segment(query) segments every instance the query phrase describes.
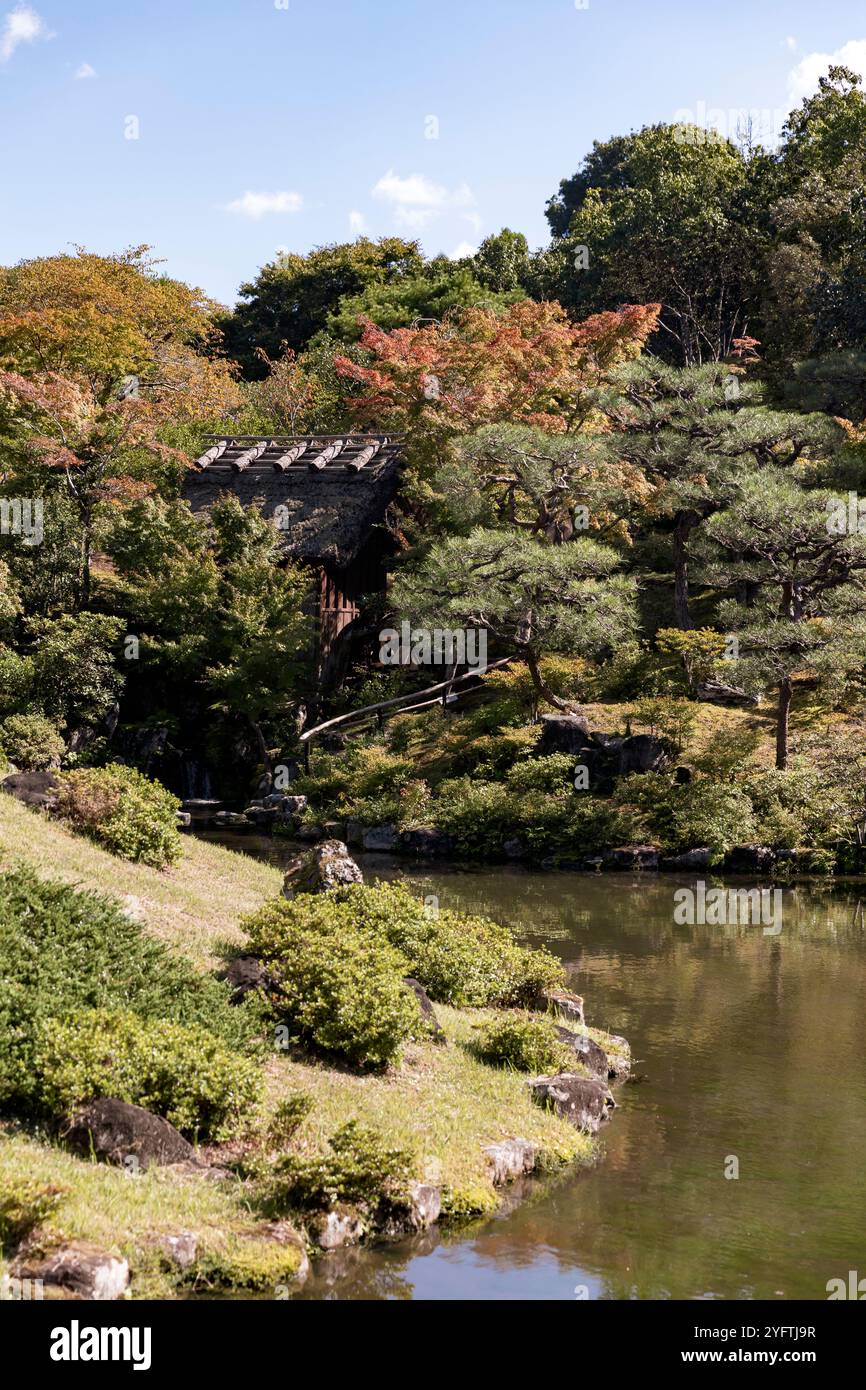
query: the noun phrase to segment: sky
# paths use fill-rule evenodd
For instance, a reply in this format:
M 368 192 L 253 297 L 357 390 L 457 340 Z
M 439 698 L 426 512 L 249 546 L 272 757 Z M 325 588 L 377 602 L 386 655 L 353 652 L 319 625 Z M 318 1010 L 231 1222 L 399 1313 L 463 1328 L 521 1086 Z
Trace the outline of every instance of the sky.
M 768 140 L 833 60 L 866 73 L 866 5 L 857 0 L 728 0 L 720 6 L 700 0 L 209 0 L 0 0 L 0 265 L 83 246 L 104 253 L 147 242 L 169 272 L 230 305 L 241 286 L 282 249 L 299 252 L 361 234 L 418 238 L 427 254 L 464 255 L 504 225 L 525 233 L 533 247 L 547 241 L 545 202 L 578 167 L 593 143 L 658 121 L 693 120 L 733 134 L 744 110 Z

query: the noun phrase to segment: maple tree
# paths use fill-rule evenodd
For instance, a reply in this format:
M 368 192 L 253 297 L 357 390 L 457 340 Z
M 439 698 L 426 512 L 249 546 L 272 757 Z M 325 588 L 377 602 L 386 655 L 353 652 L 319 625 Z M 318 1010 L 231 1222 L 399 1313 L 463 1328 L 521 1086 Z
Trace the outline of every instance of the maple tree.
M 504 421 L 534 425 L 554 434 L 578 428 L 587 419 L 589 393 L 615 364 L 638 356 L 657 321 L 659 305 L 627 305 L 573 324 L 558 303 L 523 300 L 500 311 L 475 306 L 450 314 L 440 322 L 385 332 L 367 319 L 360 343 L 369 355 L 369 364 L 338 355 L 333 361 L 338 374 L 365 390 L 349 402 L 360 424 L 395 430 L 421 430 L 434 439 L 472 431 L 483 425 Z
M 196 290 L 157 274 L 144 246 L 103 258 L 85 251 L 24 262 L 0 275 L 0 430 L 7 478 L 24 482 L 33 492 L 43 492 L 59 476 L 75 505 L 80 523 L 81 567 L 79 602 L 85 607 L 90 597 L 90 566 L 95 509 L 101 501 L 147 492 L 147 479 L 135 478 L 135 464 L 147 458 L 186 464 L 187 455 L 167 440 L 179 426 L 200 424 L 220 416 L 240 400 L 229 363 L 214 354 L 213 303 Z

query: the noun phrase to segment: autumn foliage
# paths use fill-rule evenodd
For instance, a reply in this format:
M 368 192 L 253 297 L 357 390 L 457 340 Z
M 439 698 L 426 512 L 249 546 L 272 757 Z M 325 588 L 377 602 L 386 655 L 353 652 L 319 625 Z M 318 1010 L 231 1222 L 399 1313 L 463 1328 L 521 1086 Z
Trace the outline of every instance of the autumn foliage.
M 507 421 L 533 424 L 553 433 L 563 433 L 583 423 L 585 394 L 617 364 L 638 356 L 657 323 L 660 305 L 628 305 L 573 324 L 558 303 L 524 300 L 501 312 L 478 307 L 465 309 L 439 322 L 385 332 L 366 319 L 360 345 L 371 359 L 365 364 L 337 355 L 334 364 L 339 375 L 365 389 L 350 402 L 360 425 L 400 430 L 421 426 L 437 434 L 471 431 L 485 424 Z

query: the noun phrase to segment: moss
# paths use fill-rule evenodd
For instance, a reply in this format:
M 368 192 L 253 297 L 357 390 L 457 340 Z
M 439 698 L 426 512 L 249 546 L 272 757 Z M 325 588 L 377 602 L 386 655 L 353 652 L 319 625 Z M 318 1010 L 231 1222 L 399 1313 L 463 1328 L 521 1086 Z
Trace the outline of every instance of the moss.
M 257 1235 L 232 1235 L 224 1239 L 210 1235 L 199 1250 L 195 1261 L 180 1281 L 180 1286 L 196 1289 L 220 1289 L 267 1293 L 278 1298 L 282 1286 L 294 1284 L 306 1260 L 306 1254 L 299 1234 L 290 1240 L 278 1240 L 267 1234 Z

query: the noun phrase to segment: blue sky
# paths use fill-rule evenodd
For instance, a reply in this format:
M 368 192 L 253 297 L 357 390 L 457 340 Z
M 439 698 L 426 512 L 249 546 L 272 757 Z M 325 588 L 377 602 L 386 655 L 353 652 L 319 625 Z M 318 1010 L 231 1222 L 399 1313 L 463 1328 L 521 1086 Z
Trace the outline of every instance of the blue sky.
M 768 132 L 815 82 L 833 54 L 866 71 L 866 9 L 860 0 L 761 0 L 587 0 L 475 0 L 126 0 L 0 0 L 0 264 L 81 244 L 102 252 L 148 241 L 173 274 L 201 286 L 225 303 L 281 247 L 300 251 L 359 233 L 418 236 L 427 252 L 461 253 L 504 224 L 525 232 L 533 246 L 546 241 L 545 203 L 563 177 L 574 172 L 593 141 L 661 120 L 692 118 L 726 129 L 747 108 Z

